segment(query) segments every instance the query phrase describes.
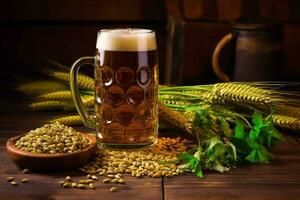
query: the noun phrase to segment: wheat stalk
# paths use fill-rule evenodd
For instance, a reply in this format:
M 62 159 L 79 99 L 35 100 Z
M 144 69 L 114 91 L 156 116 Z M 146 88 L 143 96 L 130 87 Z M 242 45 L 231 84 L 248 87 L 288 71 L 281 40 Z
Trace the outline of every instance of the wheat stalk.
M 85 89 L 92 90 L 94 89 L 94 79 L 86 75 L 80 74 L 78 74 L 78 86 Z M 57 71 L 51 71 L 47 74 L 50 76 L 59 80 L 65 81 L 65 82 L 69 83 L 70 79 L 69 80 L 70 76 L 69 73 L 65 72 Z
M 167 107 L 162 103 L 159 103 L 159 122 L 165 126 L 168 127 L 176 127 L 181 129 L 190 134 L 193 134 L 193 127 L 191 123 L 189 123 L 189 121 L 184 115 L 179 112 L 173 110 Z
M 166 94 L 161 94 L 163 95 L 159 95 L 159 98 L 160 102 L 164 103 L 165 104 L 170 104 L 183 105 L 187 105 L 191 104 L 191 102 L 185 98 L 184 98 L 177 96 Z
M 94 96 L 90 96 L 86 95 L 88 96 L 83 96 L 82 99 L 83 104 L 87 107 L 92 108 L 90 107 L 94 107 L 95 103 L 95 101 Z
M 65 102 L 59 101 L 38 101 L 40 102 L 35 102 L 30 104 L 29 107 L 33 109 L 34 110 L 46 110 L 44 111 L 56 110 L 61 109 L 67 105 L 69 105 Z
M 297 130 L 298 126 L 298 120 L 300 117 L 299 103 L 296 99 L 285 98 L 285 95 L 295 97 L 298 93 L 278 91 L 271 88 L 275 85 L 272 83 L 246 83 L 232 82 L 230 83 L 219 83 L 211 85 L 187 86 L 164 87 L 160 87 L 159 99 L 172 109 L 177 109 L 181 108 L 184 110 L 188 107 L 202 107 L 206 104 L 211 105 L 207 110 L 210 115 L 220 115 L 226 117 L 231 117 L 233 120 L 237 118 L 244 120 L 246 124 L 250 125 L 246 118 L 247 114 L 242 111 L 257 109 L 261 111 L 269 112 L 271 107 L 275 107 L 275 113 L 280 116 L 275 116 L 274 123 L 283 127 Z M 239 109 L 239 113 L 230 110 L 231 106 L 235 109 Z M 275 84 L 276 87 L 279 84 Z
M 300 118 L 296 117 L 281 115 L 274 114 L 272 117 L 273 121 L 274 124 L 281 127 L 289 129 L 298 130 L 299 132 L 300 128 Z
M 275 96 L 272 96 L 272 92 L 269 90 L 264 89 L 253 86 L 248 84 L 238 83 L 232 82 L 234 83 L 220 83 L 214 84 L 214 85 L 210 95 L 209 93 L 207 97 L 211 102 L 218 102 L 225 103 L 229 102 L 238 103 L 247 103 L 263 105 L 268 105 L 278 100 Z
M 17 90 L 28 95 L 35 96 L 35 95 L 39 95 L 51 92 L 59 91 L 64 90 L 67 88 L 64 84 L 53 81 L 31 81 L 33 82 L 24 83 L 17 87 Z
M 53 100 L 70 101 L 72 100 L 72 96 L 70 91 L 68 90 L 62 90 L 64 91 L 59 91 L 43 94 L 38 96 L 39 99 Z
M 87 96 L 82 96 L 82 101 L 84 106 L 88 108 L 90 108 L 94 107 L 95 103 L 94 98 L 94 96 L 86 95 Z M 72 100 L 71 102 L 63 107 L 63 110 L 68 112 L 71 111 L 75 111 L 76 109 L 74 104 Z
M 56 122 L 56 121 L 61 123 L 62 124 L 70 126 L 81 125 L 83 124 L 81 117 L 78 115 L 68 115 L 70 116 L 66 116 L 55 118 L 51 120 L 50 119 L 50 123 Z

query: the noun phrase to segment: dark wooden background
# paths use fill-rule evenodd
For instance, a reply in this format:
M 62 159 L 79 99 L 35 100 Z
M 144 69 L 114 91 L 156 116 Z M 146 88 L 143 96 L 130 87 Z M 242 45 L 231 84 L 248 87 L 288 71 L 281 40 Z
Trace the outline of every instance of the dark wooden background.
M 76 58 L 87 55 L 93 55 L 95 50 L 96 36 L 97 30 L 109 27 L 142 27 L 156 30 L 158 39 L 160 66 L 160 78 L 162 83 L 165 78 L 165 67 L 171 65 L 170 60 L 174 59 L 167 51 L 170 47 L 169 27 L 170 19 L 178 19 L 182 26 L 183 47 L 177 51 L 181 54 L 181 81 L 185 84 L 192 84 L 218 81 L 212 72 L 210 62 L 214 47 L 224 34 L 229 31 L 228 22 L 239 19 L 250 19 L 269 20 L 284 23 L 284 36 L 285 64 L 284 68 L 286 80 L 293 81 L 300 81 L 300 0 L 175 0 L 113 0 L 82 0 L 29 0 L 25 1 L 19 0 L 1 1 L 0 12 L 0 75 L 1 83 L 14 83 L 17 75 L 35 76 L 32 67 L 41 68 L 45 67 L 45 63 L 41 61 L 41 57 L 48 57 L 69 66 Z M 172 56 L 178 57 L 176 53 Z

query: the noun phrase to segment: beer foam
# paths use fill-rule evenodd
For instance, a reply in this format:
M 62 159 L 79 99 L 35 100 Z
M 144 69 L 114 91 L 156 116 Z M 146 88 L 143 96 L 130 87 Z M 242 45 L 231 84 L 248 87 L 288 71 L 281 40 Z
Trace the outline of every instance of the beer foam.
M 96 48 L 100 50 L 115 51 L 146 51 L 155 50 L 157 49 L 156 44 L 155 32 L 151 30 L 145 29 L 103 29 L 98 32 L 98 36 L 97 41 Z

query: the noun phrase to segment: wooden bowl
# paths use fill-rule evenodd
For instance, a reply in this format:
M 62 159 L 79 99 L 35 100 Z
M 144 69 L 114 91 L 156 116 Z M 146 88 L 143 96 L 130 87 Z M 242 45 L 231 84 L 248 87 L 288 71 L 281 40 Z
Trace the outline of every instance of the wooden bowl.
M 6 144 L 6 148 L 9 155 L 15 164 L 21 168 L 27 168 L 32 170 L 43 171 L 61 171 L 75 169 L 84 165 L 92 156 L 96 149 L 96 139 L 95 135 L 87 134 L 83 134 L 88 138 L 89 142 L 89 146 L 82 150 L 70 153 L 46 154 L 36 154 L 25 151 L 20 150 L 15 146 L 15 142 L 20 138 L 26 134 L 23 134 L 9 139 Z

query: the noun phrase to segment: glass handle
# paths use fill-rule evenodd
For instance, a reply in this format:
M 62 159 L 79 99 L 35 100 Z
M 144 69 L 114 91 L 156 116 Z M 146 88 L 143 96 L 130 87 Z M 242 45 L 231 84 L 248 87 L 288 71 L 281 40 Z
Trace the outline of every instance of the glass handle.
M 75 61 L 72 66 L 70 72 L 70 85 L 72 97 L 76 108 L 83 121 L 84 125 L 90 128 L 92 128 L 94 129 L 96 124 L 95 121 L 94 116 L 89 114 L 82 101 L 79 90 L 78 83 L 78 72 L 81 66 L 84 65 L 90 65 L 94 66 L 95 61 L 95 57 L 82 57 Z

